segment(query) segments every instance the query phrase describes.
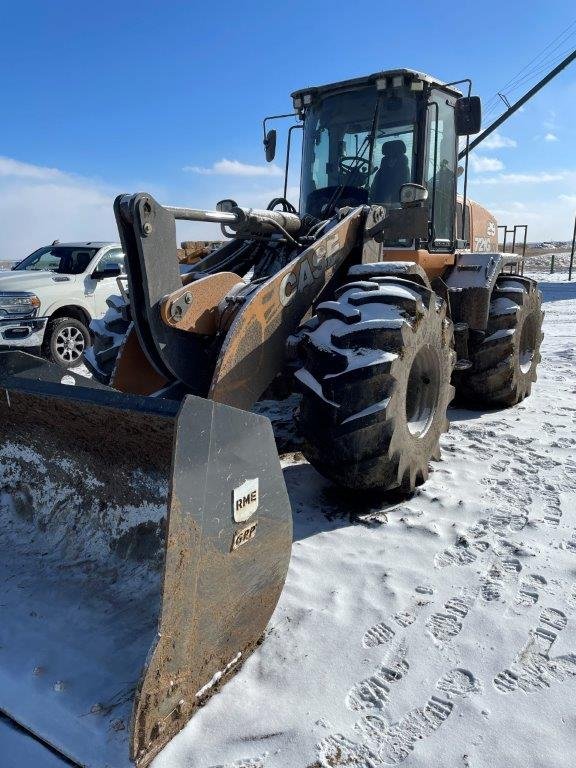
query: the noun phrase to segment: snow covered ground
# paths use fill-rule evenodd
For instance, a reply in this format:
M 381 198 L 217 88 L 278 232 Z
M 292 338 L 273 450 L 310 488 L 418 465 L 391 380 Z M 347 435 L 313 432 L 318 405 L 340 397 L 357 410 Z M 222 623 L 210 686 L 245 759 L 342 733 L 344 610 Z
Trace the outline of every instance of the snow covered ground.
M 452 428 L 443 441 L 443 456 L 425 486 L 411 499 L 360 500 L 333 488 L 295 454 L 285 456 L 285 476 L 294 510 L 294 544 L 288 581 L 264 642 L 239 672 L 198 714 L 154 762 L 154 768 L 313 768 L 341 766 L 372 768 L 403 763 L 404 767 L 520 768 L 573 766 L 576 744 L 576 285 L 563 282 L 565 275 L 542 275 L 546 315 L 542 365 L 532 396 L 516 408 L 502 412 L 451 411 Z

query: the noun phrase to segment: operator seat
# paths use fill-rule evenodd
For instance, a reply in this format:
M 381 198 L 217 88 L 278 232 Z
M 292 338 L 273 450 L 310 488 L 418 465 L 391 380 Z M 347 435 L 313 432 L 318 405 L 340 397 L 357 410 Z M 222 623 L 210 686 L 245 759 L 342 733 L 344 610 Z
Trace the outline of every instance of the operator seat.
M 400 199 L 400 187 L 411 180 L 410 170 L 407 156 L 405 143 L 401 140 L 391 140 L 382 145 L 382 159 L 371 186 L 371 202 L 381 204 L 398 203 Z

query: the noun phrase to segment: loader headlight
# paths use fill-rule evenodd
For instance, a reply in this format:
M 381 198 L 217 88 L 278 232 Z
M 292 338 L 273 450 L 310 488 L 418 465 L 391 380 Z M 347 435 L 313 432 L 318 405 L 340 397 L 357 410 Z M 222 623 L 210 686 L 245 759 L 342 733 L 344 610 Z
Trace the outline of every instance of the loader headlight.
M 39 298 L 34 294 L 26 292 L 0 292 L 0 316 L 20 316 L 25 317 L 35 314 L 39 308 L 41 303 Z

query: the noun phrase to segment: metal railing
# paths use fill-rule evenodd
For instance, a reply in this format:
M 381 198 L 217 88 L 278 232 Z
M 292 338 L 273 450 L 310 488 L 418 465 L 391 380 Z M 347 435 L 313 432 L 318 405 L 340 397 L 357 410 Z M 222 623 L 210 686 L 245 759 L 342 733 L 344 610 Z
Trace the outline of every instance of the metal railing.
M 499 225 L 497 230 L 502 230 L 502 244 L 501 253 L 512 253 L 516 254 L 516 247 L 521 249 L 517 255 L 520 256 L 519 262 L 510 267 L 511 273 L 523 275 L 524 271 L 527 241 L 527 237 L 528 225 L 522 224 L 517 224 L 512 227 L 505 225 Z M 507 252 L 508 238 L 511 234 L 510 250 Z M 518 234 L 519 230 L 523 230 L 523 237 L 518 238 Z M 513 271 L 515 267 L 515 273 Z

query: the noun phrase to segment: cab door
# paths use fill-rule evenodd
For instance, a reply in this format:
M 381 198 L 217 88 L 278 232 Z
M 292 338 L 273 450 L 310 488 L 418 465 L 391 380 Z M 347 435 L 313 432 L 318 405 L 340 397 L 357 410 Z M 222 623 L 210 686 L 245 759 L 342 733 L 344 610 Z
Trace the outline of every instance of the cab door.
M 124 254 L 121 248 L 112 248 L 103 254 L 96 266 L 91 273 L 86 279 L 87 294 L 90 296 L 92 305 L 92 317 L 96 319 L 101 318 L 106 312 L 108 308 L 106 301 L 111 295 L 119 294 L 117 282 L 117 276 L 105 276 L 99 277 L 98 274 L 115 267 L 120 267 L 120 276 L 125 276 Z

